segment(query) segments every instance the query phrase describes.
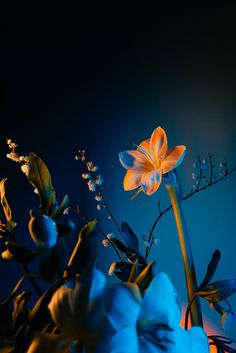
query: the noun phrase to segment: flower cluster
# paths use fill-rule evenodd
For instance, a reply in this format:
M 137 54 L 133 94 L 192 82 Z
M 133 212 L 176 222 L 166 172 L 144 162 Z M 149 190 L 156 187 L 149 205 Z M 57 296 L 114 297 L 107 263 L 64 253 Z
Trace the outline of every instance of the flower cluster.
M 10 153 L 7 153 L 6 157 L 16 162 L 21 164 L 21 168 L 22 172 L 28 175 L 29 171 L 29 157 L 27 156 L 19 155 L 16 151 L 17 144 L 12 141 L 11 139 L 7 139 L 7 144 L 10 150 Z
M 82 351 L 97 353 L 111 353 L 115 351 L 125 353 L 157 353 L 161 351 L 180 353 L 209 353 L 207 336 L 202 328 L 194 327 L 188 330 L 184 330 L 179 326 L 181 314 L 178 298 L 171 281 L 165 273 L 160 273 L 154 276 L 147 289 L 142 293 L 137 283 L 117 283 L 107 288 L 105 276 L 98 270 L 94 269 L 89 273 L 85 273 L 59 288 L 54 294 L 48 306 L 54 323 L 61 333 L 59 335 L 44 333 L 36 334 L 31 342 L 27 353 L 44 353 L 49 346 L 54 353 L 65 352 L 69 348 L 71 352 Z
M 92 161 L 86 159 L 85 150 L 79 150 L 74 159 L 84 162 L 84 163 L 86 167 L 86 172 L 81 175 L 84 180 L 86 180 L 88 188 L 91 192 L 96 192 L 95 199 L 98 202 L 97 207 L 98 210 L 101 210 L 101 207 L 100 202 L 101 202 L 103 198 L 101 194 L 101 187 L 103 184 L 103 180 L 101 176 L 101 175 L 96 173 L 98 170 L 98 166 L 93 163 Z

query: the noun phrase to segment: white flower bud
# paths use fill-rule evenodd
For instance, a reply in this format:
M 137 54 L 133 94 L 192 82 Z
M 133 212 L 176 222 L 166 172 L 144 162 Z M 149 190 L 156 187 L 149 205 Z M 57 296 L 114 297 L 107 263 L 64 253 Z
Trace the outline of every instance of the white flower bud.
M 29 168 L 30 170 L 29 164 L 23 164 L 21 167 L 22 172 L 27 175 L 29 174 Z

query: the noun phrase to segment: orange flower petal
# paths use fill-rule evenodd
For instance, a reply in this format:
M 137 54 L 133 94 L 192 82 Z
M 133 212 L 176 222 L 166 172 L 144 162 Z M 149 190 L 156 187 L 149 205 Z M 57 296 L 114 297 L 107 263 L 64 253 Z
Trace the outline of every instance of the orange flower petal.
M 140 186 L 141 182 L 141 173 L 134 170 L 128 170 L 125 176 L 123 184 L 125 192 L 126 191 L 135 189 Z
M 167 137 L 165 131 L 161 127 L 157 127 L 153 132 L 151 136 L 150 142 L 151 148 L 151 154 L 154 161 L 156 161 L 162 158 L 164 158 L 167 150 Z
M 130 169 L 141 172 L 145 172 L 149 171 L 153 169 L 153 166 L 149 160 L 145 155 L 145 154 L 139 151 L 131 150 L 130 150 L 119 153 L 119 156 L 120 162 L 125 169 Z
M 141 179 L 141 186 L 144 193 L 148 195 L 152 195 L 159 187 L 162 179 L 162 177 L 161 173 L 156 170 L 152 170 L 154 171 L 147 172 L 142 174 Z
M 169 148 L 167 151 L 165 159 L 162 161 L 161 165 L 161 169 L 163 174 L 167 173 L 178 166 L 182 162 L 185 155 L 186 147 L 184 146 L 175 146 L 177 147 Z
M 145 150 L 145 152 L 149 154 L 150 155 L 151 155 L 150 144 L 150 138 L 149 138 L 145 140 L 140 143 L 139 146 Z

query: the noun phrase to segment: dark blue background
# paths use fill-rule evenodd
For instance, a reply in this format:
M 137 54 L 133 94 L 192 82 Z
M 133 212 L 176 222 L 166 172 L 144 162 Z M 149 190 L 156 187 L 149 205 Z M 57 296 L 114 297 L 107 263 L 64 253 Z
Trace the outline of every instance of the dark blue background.
M 27 244 L 34 246 L 27 233 L 28 212 L 38 201 L 17 165 L 4 158 L 7 152 L 5 137 L 12 138 L 19 146 L 19 151 L 24 154 L 34 151 L 43 158 L 50 167 L 55 187 L 60 198 L 66 193 L 70 195 L 72 204 L 78 203 L 82 211 L 92 218 L 96 213 L 96 206 L 92 195 L 81 181 L 82 166 L 73 159 L 77 149 L 83 147 L 94 162 L 98 164 L 104 180 L 104 192 L 114 214 L 119 222 L 127 220 L 140 237 L 148 231 L 157 213 L 157 201 L 161 195 L 165 206 L 169 203 L 163 186 L 152 198 L 141 194 L 134 202 L 130 201 L 130 194 L 123 191 L 122 185 L 125 172 L 118 162 L 118 152 L 132 148 L 132 142 L 138 143 L 149 136 L 155 127 L 162 126 L 167 132 L 170 145 L 186 144 L 188 153 L 180 169 L 184 190 L 188 191 L 192 184 L 191 176 L 194 157 L 199 153 L 204 159 L 208 152 L 214 152 L 217 165 L 226 155 L 232 167 L 236 162 L 235 149 L 236 40 L 235 9 L 234 1 L 220 6 L 171 6 L 151 8 L 109 8 L 100 4 L 76 7 L 39 8 L 35 5 L 1 10 L 0 41 L 0 123 L 1 146 L 0 177 L 9 176 L 7 191 L 18 224 L 18 239 Z M 208 260 L 216 247 L 222 251 L 222 259 L 215 279 L 236 278 L 235 255 L 236 243 L 235 196 L 236 178 L 233 174 L 230 179 L 188 200 L 184 205 L 199 279 L 203 276 Z M 158 271 L 166 271 L 171 277 L 184 302 L 185 298 L 184 276 L 175 226 L 171 212 L 161 220 L 155 232 L 161 243 L 152 251 L 151 258 L 156 259 Z M 9 292 L 22 270 L 1 261 L 0 270 L 4 280 L 1 285 L 2 297 Z M 103 249 L 99 264 L 106 272 L 115 257 L 111 249 Z M 213 322 L 219 322 L 220 318 L 204 305 L 204 309 Z M 107 232 L 114 231 L 109 221 L 103 221 L 103 227 Z M 231 300 L 236 309 L 235 295 Z M 235 337 L 235 325 L 230 334 Z

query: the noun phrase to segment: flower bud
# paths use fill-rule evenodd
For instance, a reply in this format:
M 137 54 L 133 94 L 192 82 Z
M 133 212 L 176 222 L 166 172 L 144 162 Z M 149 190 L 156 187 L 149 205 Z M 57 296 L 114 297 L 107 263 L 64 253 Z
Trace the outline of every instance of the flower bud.
M 36 214 L 31 209 L 30 214 L 31 218 L 28 225 L 30 235 L 33 240 L 37 246 L 45 247 L 46 248 L 50 248 L 56 244 L 57 242 L 58 233 L 57 231 L 56 224 L 53 219 L 52 219 L 46 215 L 40 214 Z

